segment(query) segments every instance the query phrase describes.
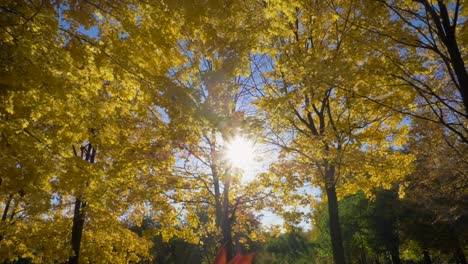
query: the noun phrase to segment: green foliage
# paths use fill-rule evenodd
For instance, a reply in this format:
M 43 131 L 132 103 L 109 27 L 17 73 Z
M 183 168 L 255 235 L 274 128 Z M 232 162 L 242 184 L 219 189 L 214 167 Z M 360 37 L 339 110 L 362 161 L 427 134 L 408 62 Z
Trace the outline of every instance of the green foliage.
M 315 255 L 314 246 L 310 239 L 310 234 L 303 232 L 300 228 L 291 232 L 285 233 L 278 236 L 268 236 L 268 242 L 264 243 L 261 250 L 255 258 L 255 263 L 275 263 L 279 264 L 288 263 L 310 263 L 311 259 L 315 259 Z
M 359 263 L 375 261 L 390 261 L 392 252 L 397 250 L 403 263 L 422 262 L 425 249 L 434 262 L 452 261 L 456 249 L 466 230 L 463 223 L 458 224 L 458 234 L 452 229 L 456 226 L 440 222 L 436 223 L 430 222 L 431 212 L 406 199 L 399 200 L 395 191 L 387 190 L 378 190 L 375 200 L 368 200 L 363 193 L 345 197 L 339 204 L 344 246 L 347 261 L 351 263 Z M 314 215 L 314 223 L 312 231 L 312 239 L 315 251 L 320 259 L 326 259 L 331 257 L 331 245 L 328 227 L 327 205 L 321 204 Z
M 172 238 L 168 241 L 164 241 L 162 235 L 151 235 L 157 233 L 156 231 L 162 227 L 150 217 L 145 217 L 141 225 L 142 226 L 132 226 L 129 228 L 140 236 L 146 236 L 153 244 L 149 252 L 150 254 L 149 258 L 140 262 L 141 263 L 163 263 L 172 264 L 195 263 L 202 263 L 202 253 L 198 245 L 189 243 L 182 239 L 178 238 Z

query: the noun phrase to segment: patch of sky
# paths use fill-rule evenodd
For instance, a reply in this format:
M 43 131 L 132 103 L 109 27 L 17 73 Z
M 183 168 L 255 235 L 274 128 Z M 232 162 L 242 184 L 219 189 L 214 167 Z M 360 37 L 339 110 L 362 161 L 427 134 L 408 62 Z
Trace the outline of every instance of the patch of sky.
M 275 226 L 280 226 L 284 225 L 285 221 L 280 215 L 273 212 L 269 210 L 262 210 L 259 214 L 261 220 L 262 226 L 267 228 Z M 303 216 L 298 222 L 297 226 L 301 228 L 305 231 L 308 231 L 312 229 L 311 220 L 308 216 L 311 211 L 309 208 L 303 207 L 295 207 L 289 206 L 284 208 L 288 212 L 299 212 L 303 214 Z M 286 230 L 282 230 L 283 232 Z
M 56 193 L 52 193 L 51 198 L 51 204 L 54 206 L 58 206 L 60 204 L 61 198 L 60 194 Z
M 263 210 L 261 211 L 260 212 L 260 219 L 261 217 L 262 226 L 266 227 L 277 226 L 282 226 L 284 223 L 284 219 L 279 216 L 271 211 L 267 210 Z
M 124 31 L 120 32 L 119 33 L 119 38 L 121 39 L 125 39 L 130 37 L 130 35 L 126 32 L 122 32 Z
M 96 25 L 92 26 L 88 29 L 87 29 L 82 25 L 81 24 L 78 28 L 78 32 L 79 32 L 87 36 L 95 39 L 99 39 L 99 27 Z
M 401 128 L 403 126 L 410 126 L 412 125 L 412 121 L 411 117 L 407 116 L 405 117 L 404 117 L 402 121 L 398 126 L 398 128 Z
M 65 19 L 64 14 L 63 12 L 69 10 L 69 5 L 63 4 L 58 4 L 60 5 L 55 5 L 55 7 L 54 8 L 58 16 L 58 18 L 59 26 L 64 29 L 69 30 L 70 28 L 70 23 Z
M 169 124 L 171 121 L 170 117 L 166 109 L 157 105 L 152 105 L 154 106 L 149 106 L 150 113 L 150 117 L 152 118 L 156 118 L 162 121 L 167 124 Z
M 70 10 L 70 6 L 67 4 L 57 4 L 54 8 L 57 14 L 59 27 L 61 30 L 68 31 L 72 29 L 71 22 L 66 19 L 64 13 L 65 12 Z M 87 28 L 83 25 L 79 25 L 77 31 L 82 34 L 90 38 L 99 39 L 99 35 L 100 31 L 98 25 L 93 25 Z M 62 37 L 65 39 L 63 47 L 74 37 L 69 34 L 61 34 L 57 39 L 58 42 L 63 41 Z M 103 21 L 95 14 L 94 15 L 95 20 L 101 22 Z

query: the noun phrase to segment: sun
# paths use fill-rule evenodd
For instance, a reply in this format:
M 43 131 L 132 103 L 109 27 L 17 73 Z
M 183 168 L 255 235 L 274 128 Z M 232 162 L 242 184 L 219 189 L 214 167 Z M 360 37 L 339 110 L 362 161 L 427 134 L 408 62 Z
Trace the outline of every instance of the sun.
M 236 136 L 233 140 L 229 141 L 227 146 L 225 155 L 229 163 L 234 167 L 245 170 L 249 168 L 253 164 L 254 158 L 254 142 L 251 141 L 240 136 Z

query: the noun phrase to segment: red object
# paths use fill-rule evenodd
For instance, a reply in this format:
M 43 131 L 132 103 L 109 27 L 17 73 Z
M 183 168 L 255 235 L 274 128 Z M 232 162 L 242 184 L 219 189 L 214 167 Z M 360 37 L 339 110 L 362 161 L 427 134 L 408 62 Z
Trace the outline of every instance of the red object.
M 216 257 L 214 264 L 226 264 L 227 260 L 226 246 L 224 243 L 220 248 L 220 249 L 217 256 Z
M 224 243 L 220 248 L 220 250 L 215 260 L 214 264 L 251 264 L 254 256 L 254 254 L 244 255 L 237 253 L 235 257 L 228 263 L 227 263 L 227 259 L 226 246 Z
M 252 260 L 253 260 L 254 254 L 244 255 L 242 255 L 238 253 L 229 263 L 230 264 L 251 264 Z

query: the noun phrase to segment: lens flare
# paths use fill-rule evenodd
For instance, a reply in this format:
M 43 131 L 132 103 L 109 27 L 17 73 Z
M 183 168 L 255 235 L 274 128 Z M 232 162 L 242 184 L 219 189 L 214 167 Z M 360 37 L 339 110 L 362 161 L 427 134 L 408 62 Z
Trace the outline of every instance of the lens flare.
M 226 151 L 226 156 L 228 160 L 233 167 L 239 168 L 245 170 L 253 163 L 254 155 L 254 143 L 251 141 L 241 137 L 237 136 L 232 140 L 228 144 Z

